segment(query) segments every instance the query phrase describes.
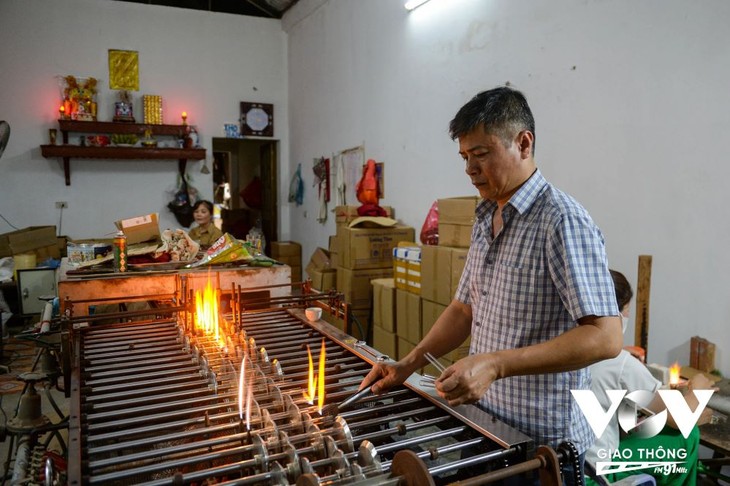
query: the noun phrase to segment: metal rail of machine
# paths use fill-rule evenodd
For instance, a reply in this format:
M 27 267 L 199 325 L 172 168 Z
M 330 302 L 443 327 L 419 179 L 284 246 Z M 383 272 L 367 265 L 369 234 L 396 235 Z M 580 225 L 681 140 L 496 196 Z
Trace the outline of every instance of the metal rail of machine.
M 529 438 L 473 406 L 450 407 L 414 374 L 406 384 L 382 395 L 366 397 L 356 406 L 331 416 L 321 406 L 339 403 L 354 393 L 374 362 L 389 358 L 341 329 L 323 320 L 309 322 L 304 315 L 304 307 L 320 306 L 326 315 L 347 320 L 349 310 L 337 293 L 319 294 L 304 286 L 289 298 L 268 299 L 256 293 L 266 289 L 232 288 L 227 308 L 214 331 L 200 330 L 195 298 L 181 280 L 178 298 L 154 312 L 153 318 L 130 322 L 90 323 L 81 316 L 67 316 L 71 323 L 71 396 L 69 428 L 68 484 L 237 484 L 353 484 L 372 485 L 485 484 L 530 470 L 538 470 L 544 485 L 562 484 L 556 453 L 551 448 L 536 448 Z

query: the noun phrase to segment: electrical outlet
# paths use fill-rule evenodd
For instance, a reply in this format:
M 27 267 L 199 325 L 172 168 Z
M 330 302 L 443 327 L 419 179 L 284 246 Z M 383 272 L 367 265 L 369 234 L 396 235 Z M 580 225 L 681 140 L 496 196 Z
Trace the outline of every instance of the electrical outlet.
M 68 203 L 65 201 L 57 201 L 56 203 L 55 201 L 55 206 L 57 209 L 61 209 L 68 208 Z

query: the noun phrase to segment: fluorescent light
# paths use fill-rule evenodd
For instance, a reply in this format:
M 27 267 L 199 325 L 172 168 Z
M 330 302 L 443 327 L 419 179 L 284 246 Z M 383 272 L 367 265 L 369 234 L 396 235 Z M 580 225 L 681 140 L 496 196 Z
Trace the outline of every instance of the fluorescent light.
M 429 1 L 430 0 L 407 0 L 405 4 L 405 8 L 410 11 L 413 10 Z

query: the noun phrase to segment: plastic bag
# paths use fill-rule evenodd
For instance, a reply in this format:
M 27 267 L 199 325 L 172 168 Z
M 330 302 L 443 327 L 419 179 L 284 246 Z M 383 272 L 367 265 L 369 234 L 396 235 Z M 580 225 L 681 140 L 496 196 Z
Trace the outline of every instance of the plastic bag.
M 439 238 L 438 231 L 438 221 L 439 217 L 438 212 L 438 199 L 432 205 L 428 213 L 420 232 L 420 240 L 423 245 L 438 245 Z
M 174 195 L 173 200 L 168 203 L 167 207 L 174 215 L 179 224 L 185 227 L 189 227 L 194 220 L 192 207 L 195 201 L 195 195 L 197 194 L 197 190 L 188 184 L 186 175 L 181 175 L 179 178 L 179 183 L 178 188 Z
M 303 205 L 303 198 L 304 186 L 303 181 L 301 175 L 301 164 L 298 164 L 296 171 L 290 183 L 288 199 L 289 202 L 295 202 L 297 206 Z
M 356 187 L 356 195 L 358 200 L 363 204 L 377 205 L 380 197 L 376 169 L 376 163 L 373 159 L 369 159 L 367 162 L 361 178 Z

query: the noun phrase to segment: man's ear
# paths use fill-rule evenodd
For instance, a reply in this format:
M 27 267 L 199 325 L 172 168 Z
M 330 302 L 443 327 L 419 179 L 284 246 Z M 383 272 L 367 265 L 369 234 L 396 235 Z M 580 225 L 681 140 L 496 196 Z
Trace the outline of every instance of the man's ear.
M 523 130 L 517 134 L 516 141 L 523 159 L 529 158 L 532 156 L 534 139 L 534 134 L 528 130 Z

